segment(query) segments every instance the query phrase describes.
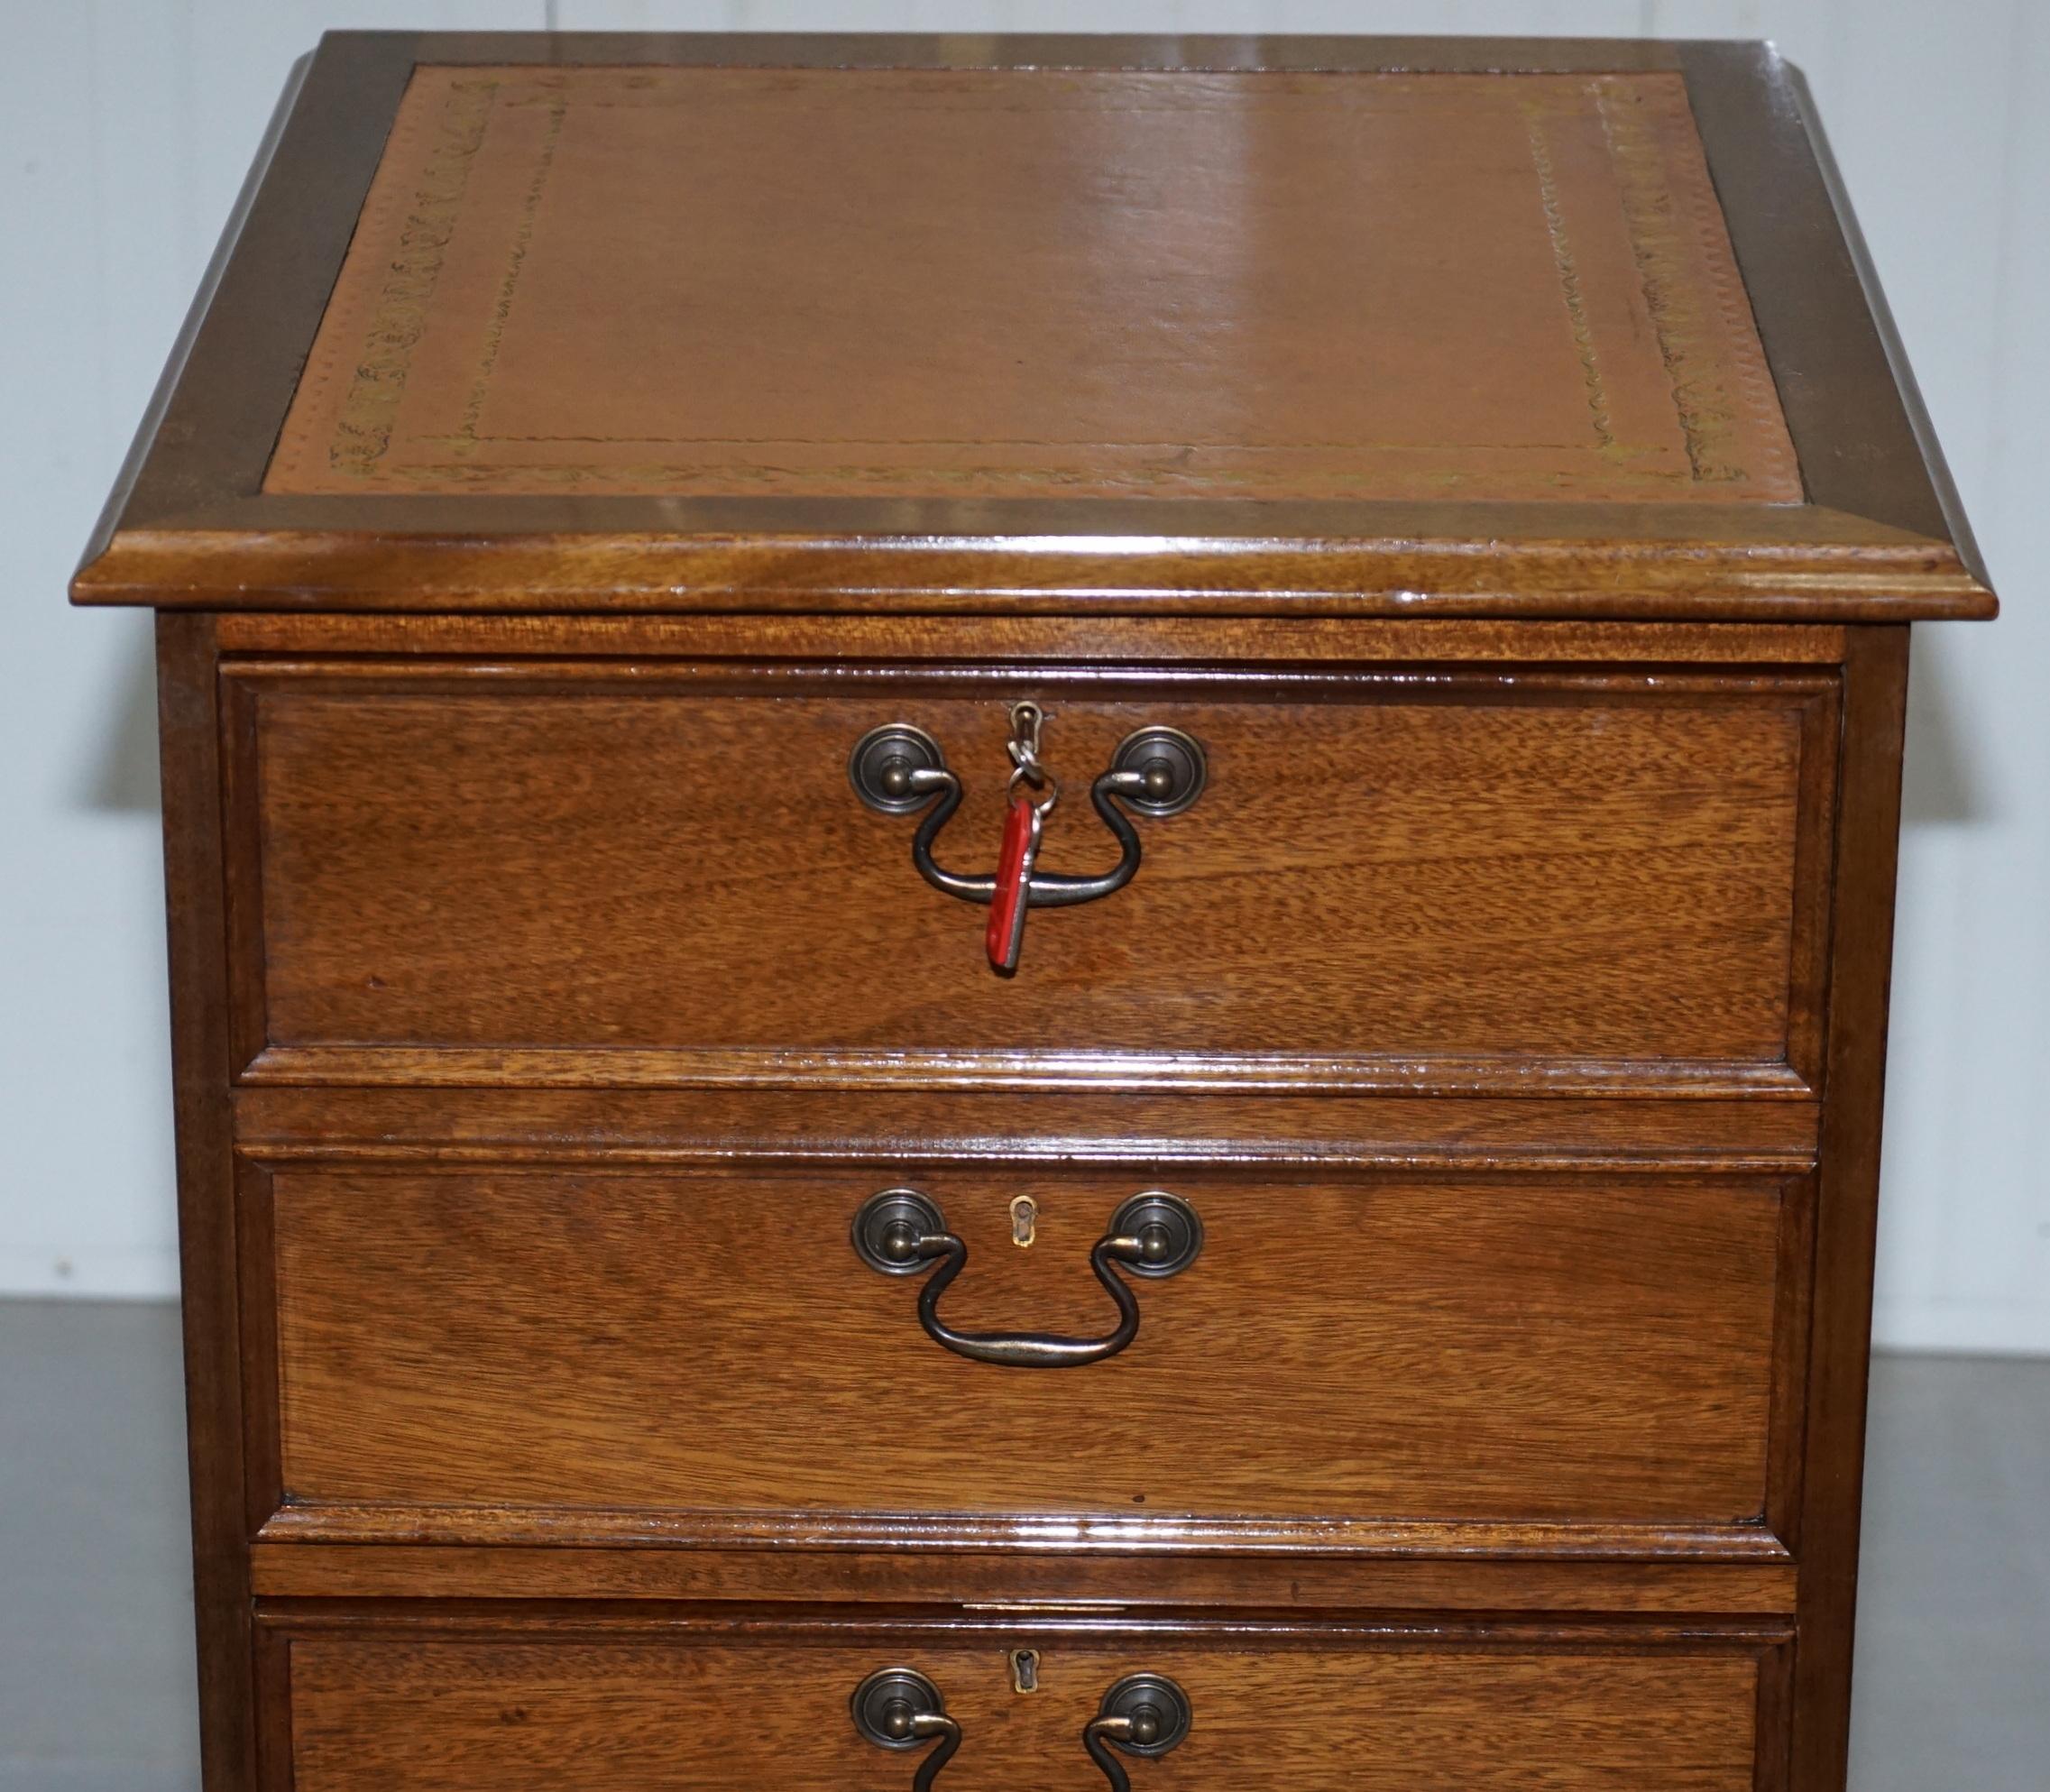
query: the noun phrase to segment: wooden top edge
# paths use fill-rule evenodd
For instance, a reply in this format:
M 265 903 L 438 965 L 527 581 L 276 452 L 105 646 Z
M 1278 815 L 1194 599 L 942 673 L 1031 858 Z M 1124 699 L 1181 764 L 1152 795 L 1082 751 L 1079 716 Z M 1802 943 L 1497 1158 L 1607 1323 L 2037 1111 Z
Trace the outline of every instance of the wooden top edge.
M 421 65 L 526 62 L 552 65 L 657 63 L 726 67 L 987 69 L 1045 69 L 1232 72 L 1634 72 L 1675 70 L 1692 41 L 1626 38 L 1449 37 L 1410 34 L 1016 33 L 621 32 L 422 32 L 336 31 L 323 34 L 323 47 L 408 50 Z M 1739 41 L 1728 45 L 1767 59 L 1774 53 L 1766 42 Z
M 1145 610 L 1830 621 L 1991 617 L 1998 608 L 1949 484 L 1798 75 L 1768 43 L 1522 39 L 332 32 L 296 70 L 136 445 L 70 592 L 75 602 L 204 610 L 501 611 Z M 1809 501 L 1790 505 L 1630 507 L 1627 518 L 1583 505 L 1251 506 L 1217 524 L 1160 502 L 1143 519 L 1079 503 L 1047 519 L 962 504 L 869 503 L 858 518 L 808 505 L 801 514 L 659 500 L 325 499 L 258 496 L 263 470 L 400 96 L 415 65 L 434 61 L 659 62 L 688 60 L 779 66 L 1111 67 L 1467 71 L 1677 70 L 1685 79 L 1798 455 Z
M 1800 125 L 1813 159 L 1814 174 L 1829 202 L 1837 230 L 1868 313 L 1871 338 L 1884 360 L 1899 427 L 1912 443 L 1912 455 L 1897 454 L 1919 480 L 1918 508 L 1934 513 L 1916 518 L 1918 526 L 1931 533 L 1940 532 L 1953 544 L 1965 571 L 1982 587 L 1990 587 L 1990 578 L 1914 373 L 1803 70 L 1783 60 L 1777 63 L 1775 90 L 1786 93 L 1798 111 Z
M 399 538 L 309 531 L 257 533 L 124 530 L 72 581 L 75 603 L 203 610 L 592 612 L 1114 611 L 1452 615 L 1538 619 L 1597 617 L 1842 621 L 1991 618 L 1998 602 L 1948 545 L 1909 537 L 1837 542 L 1347 538 L 984 536 L 673 536 L 602 533 Z

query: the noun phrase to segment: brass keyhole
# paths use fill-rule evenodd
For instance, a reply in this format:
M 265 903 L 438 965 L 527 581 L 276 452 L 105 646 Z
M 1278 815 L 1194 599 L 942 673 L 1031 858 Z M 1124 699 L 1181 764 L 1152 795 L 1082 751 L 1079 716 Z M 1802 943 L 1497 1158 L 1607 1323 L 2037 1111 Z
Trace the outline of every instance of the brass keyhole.
M 1020 1695 L 1028 1695 L 1038 1691 L 1039 1652 L 1034 1650 L 1016 1650 L 1008 1653 L 1014 1691 Z
M 1009 1202 L 1013 1243 L 1020 1248 L 1030 1248 L 1035 1238 L 1036 1204 L 1032 1196 L 1019 1195 Z

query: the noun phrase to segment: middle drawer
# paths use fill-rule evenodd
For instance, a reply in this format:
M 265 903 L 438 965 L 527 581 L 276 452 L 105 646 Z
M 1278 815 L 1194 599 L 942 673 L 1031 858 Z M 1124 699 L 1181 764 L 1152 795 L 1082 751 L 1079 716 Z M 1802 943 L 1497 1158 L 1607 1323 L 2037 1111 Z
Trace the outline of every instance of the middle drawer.
M 1765 1535 L 1779 1439 L 1797 1405 L 1806 1181 L 1687 1173 L 1345 1174 L 934 1166 L 883 1176 L 869 1169 L 289 1162 L 254 1171 L 244 1186 L 252 1328 L 276 1383 L 271 1457 L 283 1500 L 294 1507 L 703 1513 L 727 1522 L 804 1513 L 828 1533 L 837 1514 L 933 1521 L 1114 1524 L 1122 1536 L 1276 1521 L 1329 1526 L 1447 1523 Z M 928 1335 L 919 1297 L 959 1253 L 931 1245 L 905 1274 L 887 1273 L 855 1247 L 856 1217 L 893 1185 L 928 1201 L 870 1210 L 870 1257 L 896 1218 L 900 1240 L 938 1221 L 967 1254 L 930 1318 L 958 1332 L 1105 1339 L 1122 1316 L 1091 1264 L 1100 1239 L 1174 1229 L 1172 1205 L 1126 1206 L 1143 1192 L 1164 1191 L 1200 1219 L 1200 1250 L 1170 1277 L 1107 1263 L 1136 1302 L 1136 1335 L 1115 1355 L 1054 1370 L 969 1360 Z

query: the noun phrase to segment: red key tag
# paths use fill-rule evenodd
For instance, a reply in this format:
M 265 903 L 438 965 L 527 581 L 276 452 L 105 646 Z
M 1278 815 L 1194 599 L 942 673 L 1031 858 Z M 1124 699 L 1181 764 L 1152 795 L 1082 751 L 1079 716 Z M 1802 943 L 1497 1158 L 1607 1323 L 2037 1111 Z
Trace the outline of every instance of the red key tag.
M 1041 839 L 1042 821 L 1039 808 L 1023 794 L 1013 795 L 1007 815 L 986 937 L 987 951 L 992 968 L 1001 972 L 1014 972 L 1019 961 L 1026 911 L 1029 878 Z

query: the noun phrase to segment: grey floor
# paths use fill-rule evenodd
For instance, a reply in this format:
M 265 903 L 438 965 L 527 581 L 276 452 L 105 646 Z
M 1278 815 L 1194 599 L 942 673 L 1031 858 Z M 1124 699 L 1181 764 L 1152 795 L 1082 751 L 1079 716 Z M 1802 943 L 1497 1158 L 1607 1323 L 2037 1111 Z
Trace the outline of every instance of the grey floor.
M 0 1792 L 190 1792 L 197 1786 L 178 1338 L 173 1310 L 152 1305 L 0 1301 Z M 1891 1357 L 1875 1367 L 1852 1792 L 2044 1792 L 2050 1787 L 2050 1364 Z

